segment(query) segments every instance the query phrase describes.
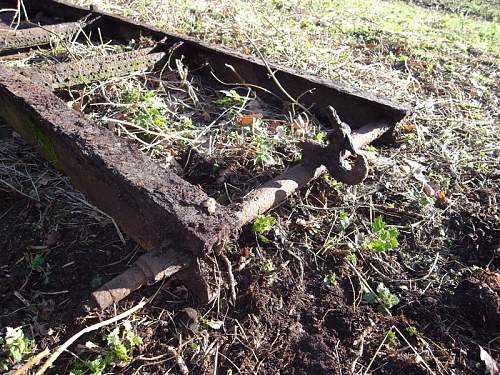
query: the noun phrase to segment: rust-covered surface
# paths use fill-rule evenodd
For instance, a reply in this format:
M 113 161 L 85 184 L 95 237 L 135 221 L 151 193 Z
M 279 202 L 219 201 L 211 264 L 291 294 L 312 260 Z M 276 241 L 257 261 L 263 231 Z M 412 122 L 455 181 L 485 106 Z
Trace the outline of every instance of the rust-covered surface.
M 68 108 L 64 101 L 8 68 L 0 66 L 0 115 L 27 140 L 35 145 L 50 162 L 68 176 L 76 187 L 87 195 L 90 201 L 112 217 L 124 231 L 146 249 L 160 246 L 166 238 L 174 241 L 182 251 L 190 251 L 199 255 L 227 236 L 232 228 L 231 217 L 225 208 L 215 203 L 215 212 L 209 213 L 206 208 L 207 196 L 201 189 L 190 184 L 178 176 L 150 161 L 129 142 L 116 136 L 110 131 L 91 123 L 81 114 Z
M 6 29 L 0 29 L 0 53 L 8 53 L 12 51 L 49 44 L 52 40 L 73 34 L 79 30 L 80 26 L 79 22 L 69 22 L 55 25 L 50 25 L 42 27 L 33 27 L 25 29 L 12 30 Z
M 153 69 L 165 57 L 165 53 L 161 52 L 154 52 L 150 49 L 142 49 L 134 51 L 126 52 L 113 55 L 104 56 L 76 62 L 55 64 L 36 68 L 23 69 L 22 74 L 52 90 L 97 82 L 134 73 Z
M 84 192 L 92 203 L 113 218 L 126 233 L 143 247 L 154 251 L 141 257 L 131 269 L 108 283 L 94 294 L 95 303 L 102 308 L 116 302 L 141 286 L 162 276 L 177 273 L 204 303 L 211 299 L 208 267 L 200 259 L 211 249 L 217 255 L 223 241 L 257 216 L 277 205 L 318 176 L 326 167 L 333 177 L 347 183 L 360 183 L 368 174 L 368 165 L 359 148 L 384 134 L 390 133 L 407 112 L 404 108 L 387 100 L 375 97 L 339 83 L 271 65 L 274 78 L 270 74 L 268 65 L 258 59 L 174 33 L 169 33 L 119 17 L 67 4 L 59 0 L 24 0 L 28 12 L 47 23 L 62 22 L 57 25 L 35 27 L 32 23 L 20 24 L 22 30 L 7 30 L 8 24 L 0 19 L 0 55 L 8 55 L 3 60 L 31 47 L 49 44 L 53 38 L 61 39 L 77 31 L 85 20 L 91 19 L 85 30 L 88 37 L 125 44 L 146 37 L 157 43 L 151 48 L 75 62 L 17 70 L 0 65 L 0 115 L 28 141 L 36 146 L 44 157 L 70 178 L 75 187 Z M 223 207 L 197 187 L 151 161 L 130 142 L 87 120 L 83 114 L 67 107 L 66 103 L 53 94 L 52 90 L 95 82 L 140 71 L 163 67 L 167 54 L 170 61 L 181 57 L 190 71 L 209 86 L 220 89 L 220 81 L 229 84 L 250 84 L 264 89 L 256 91 L 259 96 L 278 105 L 286 105 L 291 97 L 300 98 L 301 104 L 308 107 L 314 116 L 331 127 L 328 148 L 318 144 L 304 145 L 304 162 L 293 167 L 249 193 L 243 202 Z M 17 0 L 0 1 L 14 8 Z M 349 165 L 346 159 L 349 155 L 356 160 Z
M 282 96 L 282 100 L 287 101 L 269 74 L 268 69 L 262 61 L 209 43 L 202 42 L 190 37 L 174 33 L 168 33 L 147 25 L 137 23 L 124 18 L 67 4 L 59 0 L 24 0 L 28 8 L 66 19 L 75 21 L 91 15 L 92 19 L 96 19 L 92 26 L 97 27 L 106 35 L 117 40 L 130 40 L 144 36 L 159 41 L 165 39 L 164 49 L 166 53 L 174 44 L 183 43 L 175 52 L 173 57 L 185 55 L 184 61 L 190 65 L 191 70 L 196 69 L 196 74 L 209 80 L 213 80 L 212 72 L 222 81 L 230 83 L 242 83 L 240 77 L 248 84 L 256 85 Z M 282 67 L 271 65 L 279 82 L 292 97 L 301 97 L 301 103 L 311 108 L 312 112 L 323 120 L 328 118 L 327 106 L 334 106 L 341 119 L 350 125 L 353 130 L 373 122 L 384 122 L 392 127 L 406 115 L 406 109 L 400 105 L 365 93 L 339 82 L 323 79 Z M 227 65 L 231 65 L 238 74 L 237 77 Z M 265 93 L 259 92 L 261 96 L 266 97 Z M 311 90 L 311 93 L 303 94 Z

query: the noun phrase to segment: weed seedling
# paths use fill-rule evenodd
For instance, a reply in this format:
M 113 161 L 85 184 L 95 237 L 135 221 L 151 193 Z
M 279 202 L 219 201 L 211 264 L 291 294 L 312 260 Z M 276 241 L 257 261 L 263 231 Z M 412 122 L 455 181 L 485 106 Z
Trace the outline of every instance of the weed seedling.
M 394 349 L 398 347 L 399 345 L 399 340 L 398 340 L 395 332 L 392 329 L 388 331 L 387 334 L 385 341 L 385 346 L 389 349 Z
M 266 260 L 263 264 L 261 268 L 268 285 L 271 285 L 276 279 L 276 269 L 272 261 L 270 260 Z
M 21 361 L 27 354 L 29 354 L 34 345 L 34 341 L 26 337 L 21 327 L 11 328 L 13 327 L 7 327 L 5 336 L 0 338 L 0 346 L 4 359 L 0 360 L 0 370 L 8 370 L 10 366 Z
M 43 253 L 37 253 L 29 260 L 29 265 L 31 269 L 32 270 L 36 272 L 43 272 L 45 263 L 45 258 Z
M 338 181 L 330 176 L 328 173 L 326 173 L 322 175 L 322 179 L 332 187 L 332 188 L 337 189 L 343 186 L 342 182 Z
M 344 231 L 348 228 L 351 223 L 351 217 L 348 212 L 347 212 L 344 210 L 340 210 L 338 213 L 339 217 L 339 221 L 340 225 L 342 231 Z
M 326 139 L 327 133 L 324 131 L 320 131 L 316 133 L 314 137 L 314 140 L 318 142 L 322 142 Z
M 252 231 L 257 235 L 259 240 L 264 243 L 268 243 L 269 239 L 264 235 L 271 230 L 276 223 L 276 219 L 271 215 L 259 215 L 254 221 L 252 225 Z
M 398 297 L 394 294 L 390 292 L 390 291 L 383 283 L 379 283 L 376 290 L 376 293 L 370 292 L 365 292 L 363 295 L 363 299 L 370 304 L 377 304 L 377 310 L 381 313 L 389 313 L 390 309 L 397 305 L 400 301 Z
M 245 103 L 245 99 L 239 95 L 237 91 L 233 90 L 226 91 L 224 90 L 221 92 L 225 94 L 225 96 L 224 97 L 216 100 L 213 102 L 217 105 L 220 105 L 226 107 L 230 107 L 238 105 L 242 105 Z
M 374 221 L 372 225 L 372 239 L 367 245 L 368 249 L 373 250 L 377 252 L 384 252 L 396 248 L 399 244 L 397 239 L 399 234 L 396 228 L 392 227 L 388 227 L 386 223 L 385 223 L 380 215 Z
M 151 91 L 143 89 L 132 84 L 128 84 L 124 88 L 121 94 L 121 102 L 128 105 L 126 108 L 126 113 L 133 118 L 134 121 L 137 125 L 146 130 L 158 130 L 166 126 L 166 121 L 164 114 L 166 110 L 166 103 L 157 95 L 155 91 Z
M 357 257 L 353 252 L 349 252 L 345 257 L 346 261 L 350 263 L 353 267 L 356 267 L 357 265 Z
M 332 288 L 333 286 L 337 284 L 336 275 L 335 273 L 330 273 L 332 274 L 327 275 L 323 278 L 323 282 L 328 288 Z
M 272 146 L 266 143 L 264 143 L 259 140 L 255 142 L 257 147 L 255 159 L 254 157 L 254 164 L 263 166 L 263 167 L 275 165 L 277 163 L 276 162 L 272 155 Z
M 422 336 L 422 333 L 414 326 L 412 325 L 405 328 L 406 332 L 411 336 L 416 338 Z
M 129 361 L 133 358 L 133 352 L 134 348 L 142 344 L 142 338 L 135 333 L 130 322 L 126 320 L 121 327 L 117 326 L 108 334 L 103 338 L 106 343 L 106 347 L 100 349 L 101 354 L 91 360 L 78 360 L 74 362 L 69 375 L 102 375 L 109 366 L 120 365 Z

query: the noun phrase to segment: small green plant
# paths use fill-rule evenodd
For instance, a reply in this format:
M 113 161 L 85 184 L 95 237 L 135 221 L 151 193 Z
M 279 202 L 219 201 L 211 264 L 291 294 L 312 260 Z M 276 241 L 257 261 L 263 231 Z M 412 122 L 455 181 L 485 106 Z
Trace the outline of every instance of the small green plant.
M 384 252 L 396 248 L 399 244 L 397 239 L 399 235 L 398 230 L 393 227 L 388 227 L 386 223 L 383 220 L 381 216 L 377 216 L 372 225 L 372 234 L 373 238 L 371 240 L 367 245 L 368 249 L 373 250 L 377 252 Z
M 470 267 L 470 271 L 473 273 L 479 273 L 483 271 L 483 270 L 480 266 L 474 265 L 473 265 Z
M 120 360 L 125 361 L 132 359 L 132 352 L 134 348 L 142 343 L 142 338 L 135 333 L 129 321 L 125 321 L 123 324 L 123 330 L 120 330 L 120 327 L 116 327 L 106 336 L 106 340 L 109 347 L 116 358 Z
M 163 128 L 166 124 L 166 120 L 164 116 L 166 109 L 166 103 L 157 95 L 155 91 L 148 91 L 131 84 L 126 85 L 121 93 L 121 103 L 129 105 L 125 111 L 131 116 L 137 125 L 147 130 L 153 130 Z
M 411 325 L 407 327 L 405 329 L 408 334 L 413 337 L 418 337 L 422 336 L 422 334 L 415 326 Z
M 363 294 L 363 299 L 370 304 L 377 304 L 377 310 L 381 313 L 386 313 L 390 312 L 390 309 L 397 305 L 400 301 L 398 297 L 389 290 L 383 283 L 379 283 L 375 293 L 368 291 Z
M 337 284 L 336 274 L 334 272 L 332 273 L 327 275 L 323 278 L 323 282 L 326 286 L 330 288 Z
M 254 222 L 252 226 L 252 230 L 257 234 L 262 234 L 267 232 L 272 229 L 272 228 L 276 223 L 276 219 L 271 215 L 259 215 L 254 221 Z
M 350 263 L 353 267 L 356 267 L 357 265 L 357 261 L 358 261 L 356 256 L 353 252 L 349 252 L 345 257 L 346 261 Z
M 26 337 L 21 327 L 11 328 L 13 327 L 7 327 L 6 332 L 4 337 L 0 337 L 0 347 L 5 359 L 0 360 L 0 370 L 8 370 L 10 366 L 21 361 L 26 355 L 30 353 L 34 345 L 34 341 Z
M 314 140 L 318 142 L 322 142 L 326 139 L 327 133 L 324 131 L 320 131 L 316 133 L 314 137 Z
M 329 184 L 332 188 L 337 189 L 341 187 L 343 185 L 342 182 L 338 181 L 332 177 L 327 173 L 326 173 L 322 175 L 322 179 Z
M 266 280 L 267 284 L 270 285 L 275 281 L 277 276 L 276 272 L 276 268 L 271 260 L 267 260 L 262 264 L 261 269 L 262 271 Z
M 125 320 L 121 327 L 117 326 L 108 334 L 103 337 L 106 344 L 106 348 L 100 348 L 101 353 L 96 358 L 88 360 L 76 360 L 73 364 L 70 371 L 70 375 L 102 375 L 109 366 L 118 365 L 130 361 L 133 357 L 133 352 L 134 348 L 142 344 L 142 338 L 135 333 L 130 322 Z
M 29 260 L 29 265 L 31 269 L 32 270 L 36 272 L 43 272 L 45 263 L 45 258 L 43 253 L 37 253 Z
M 222 98 L 218 99 L 214 101 L 215 104 L 227 107 L 229 107 L 237 105 L 242 105 L 245 103 L 245 99 L 239 95 L 237 91 L 235 90 L 231 90 L 227 91 L 223 90 L 222 92 L 226 95 Z
M 342 231 L 344 231 L 348 228 L 351 223 L 351 217 L 347 211 L 341 209 L 338 213 L 339 220 L 340 226 Z
M 398 340 L 395 332 L 392 329 L 388 331 L 387 334 L 385 341 L 385 346 L 389 349 L 394 349 L 398 347 L 399 345 L 399 340 Z
M 256 155 L 254 159 L 254 164 L 263 166 L 263 167 L 267 166 L 271 166 L 276 164 L 276 162 L 273 156 L 272 155 L 272 146 L 266 143 L 262 143 L 260 140 L 256 142 L 257 149 L 256 151 Z
M 252 225 L 252 231 L 257 235 L 259 240 L 264 243 L 269 242 L 268 238 L 264 235 L 271 230 L 276 223 L 276 219 L 271 215 L 258 215 L 255 219 Z

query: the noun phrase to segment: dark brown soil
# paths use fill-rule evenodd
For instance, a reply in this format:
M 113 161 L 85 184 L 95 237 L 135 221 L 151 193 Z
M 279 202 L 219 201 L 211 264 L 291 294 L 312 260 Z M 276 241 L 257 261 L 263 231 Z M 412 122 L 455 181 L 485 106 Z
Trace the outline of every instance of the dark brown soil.
M 303 244 L 293 238 L 302 238 L 304 229 L 296 224 L 289 227 L 289 238 L 296 252 L 303 255 L 304 277 L 302 281 L 296 258 L 288 253 L 275 233 L 269 233 L 270 244 L 258 244 L 261 254 L 273 263 L 276 270 L 274 274 L 263 273 L 257 263 L 235 273 L 238 289 L 236 306 L 228 306 L 226 291 L 222 290 L 219 309 L 198 305 L 179 282 L 170 279 L 164 286 L 154 285 L 134 294 L 118 306 L 117 313 L 139 302 L 142 297 L 156 296 L 141 312 L 134 326 L 145 342 L 136 353 L 135 360 L 123 367 L 115 367 L 114 373 L 162 374 L 176 364 L 172 358 L 154 364 L 144 359 L 163 355 L 167 345 L 179 346 L 179 334 L 203 346 L 203 334 L 218 345 L 218 373 L 232 372 L 271 374 L 347 374 L 353 365 L 357 371 L 370 365 L 370 372 L 377 374 L 422 374 L 429 373 L 398 333 L 394 341 L 379 347 L 387 332 L 399 330 L 412 345 L 424 353 L 424 342 L 430 345 L 435 360 L 445 364 L 457 374 L 482 374 L 482 366 L 478 359 L 478 343 L 486 348 L 498 324 L 498 279 L 491 273 L 462 281 L 454 293 L 443 289 L 427 292 L 423 299 L 406 294 L 405 301 L 394 308 L 392 316 L 381 314 L 373 307 L 359 300 L 359 281 L 334 253 L 326 256 L 319 267 Z M 0 213 L 2 224 L 0 228 L 1 264 L 0 296 L 3 302 L 0 311 L 0 327 L 23 326 L 26 333 L 36 340 L 38 348 L 53 348 L 84 327 L 115 314 L 114 310 L 90 315 L 80 308 L 93 290 L 128 267 L 141 251 L 130 239 L 123 244 L 110 220 L 98 214 L 92 215 L 68 202 L 43 194 L 38 202 L 3 187 L 0 191 Z M 20 145 L 19 163 L 29 165 L 30 173 L 37 175 L 44 171 L 72 194 L 76 194 L 59 174 L 29 150 L 28 146 Z M 183 352 L 184 359 L 192 374 L 213 373 L 213 362 L 205 362 L 195 347 L 186 346 Z M 199 326 L 188 333 L 179 318 L 172 318 L 185 307 L 192 307 L 198 312 Z M 249 228 L 245 228 L 236 242 L 236 249 L 251 247 L 256 252 L 257 243 Z M 71 355 L 65 355 L 56 363 L 58 373 L 67 373 L 72 365 Z M 292 201 L 278 208 L 277 215 L 285 218 L 297 202 Z M 323 276 L 335 269 L 336 281 L 332 286 L 324 283 Z M 102 344 L 102 332 L 97 332 L 81 338 Z M 206 323 L 212 320 L 224 320 L 223 330 L 212 329 Z M 233 264 L 238 264 L 241 252 L 233 249 L 228 255 Z M 74 347 L 81 358 L 93 358 L 93 353 Z M 468 223 L 473 219 L 464 216 L 452 219 Z M 459 225 L 462 231 L 467 239 L 469 225 Z M 38 253 L 45 259 L 40 266 L 35 263 Z M 426 356 L 426 363 L 435 370 L 437 366 Z M 295 217 L 307 217 L 308 213 L 297 211 Z M 491 239 L 485 231 L 486 240 L 477 243 L 483 245 Z M 417 334 L 408 332 L 408 327 L 415 327 Z M 297 199 L 304 199 L 303 193 Z

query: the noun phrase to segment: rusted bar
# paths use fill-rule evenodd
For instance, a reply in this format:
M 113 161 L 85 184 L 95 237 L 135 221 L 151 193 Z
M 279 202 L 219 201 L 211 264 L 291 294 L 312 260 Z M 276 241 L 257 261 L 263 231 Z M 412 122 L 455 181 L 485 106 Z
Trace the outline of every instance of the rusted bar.
M 392 126 L 386 123 L 382 122 L 372 122 L 358 129 L 352 131 L 351 136 L 353 145 L 356 150 L 361 150 L 365 146 L 369 144 L 382 137 L 385 133 L 389 132 Z
M 254 190 L 246 196 L 243 202 L 232 206 L 232 210 L 236 213 L 237 221 L 237 226 L 240 227 L 250 222 L 260 215 L 284 201 L 296 191 L 304 187 L 311 181 L 315 179 L 327 170 L 325 167 L 314 162 L 306 161 L 289 169 L 277 177 Z M 358 150 L 377 139 L 390 129 L 389 125 L 382 123 L 370 123 L 359 129 L 351 134 L 353 146 Z
M 128 269 L 124 272 L 105 284 L 98 290 L 94 291 L 91 295 L 92 299 L 90 307 L 96 307 L 100 309 L 104 309 L 118 302 L 143 285 L 157 282 L 165 278 L 173 275 L 181 270 L 189 268 L 194 262 L 194 257 L 184 252 L 177 251 L 170 245 L 164 245 L 144 254 Z
M 22 69 L 21 73 L 31 79 L 37 80 L 46 87 L 52 90 L 97 82 L 114 77 L 124 76 L 132 73 L 145 71 L 151 69 L 158 65 L 164 57 L 166 53 L 160 52 L 151 53 L 152 49 L 142 49 L 134 51 L 127 52 L 69 63 L 63 63 L 35 68 Z
M 25 29 L 13 30 L 0 30 L 0 53 L 10 53 L 15 51 L 37 46 L 49 44 L 54 38 L 61 38 L 73 34 L 78 31 L 81 26 L 79 22 L 70 22 L 54 25 L 50 25 L 42 27 L 34 27 Z
M 178 244 L 178 250 L 200 255 L 228 236 L 233 229 L 228 209 L 216 203 L 209 213 L 206 202 L 209 198 L 200 188 L 192 185 L 173 173 L 152 162 L 130 142 L 115 135 L 109 130 L 91 123 L 82 114 L 67 107 L 66 103 L 47 90 L 0 64 L 0 115 L 28 141 L 36 146 L 45 158 L 70 178 L 74 186 L 86 194 L 89 200 L 112 217 L 124 231 L 145 249 L 151 249 L 161 245 L 165 240 L 170 239 Z

